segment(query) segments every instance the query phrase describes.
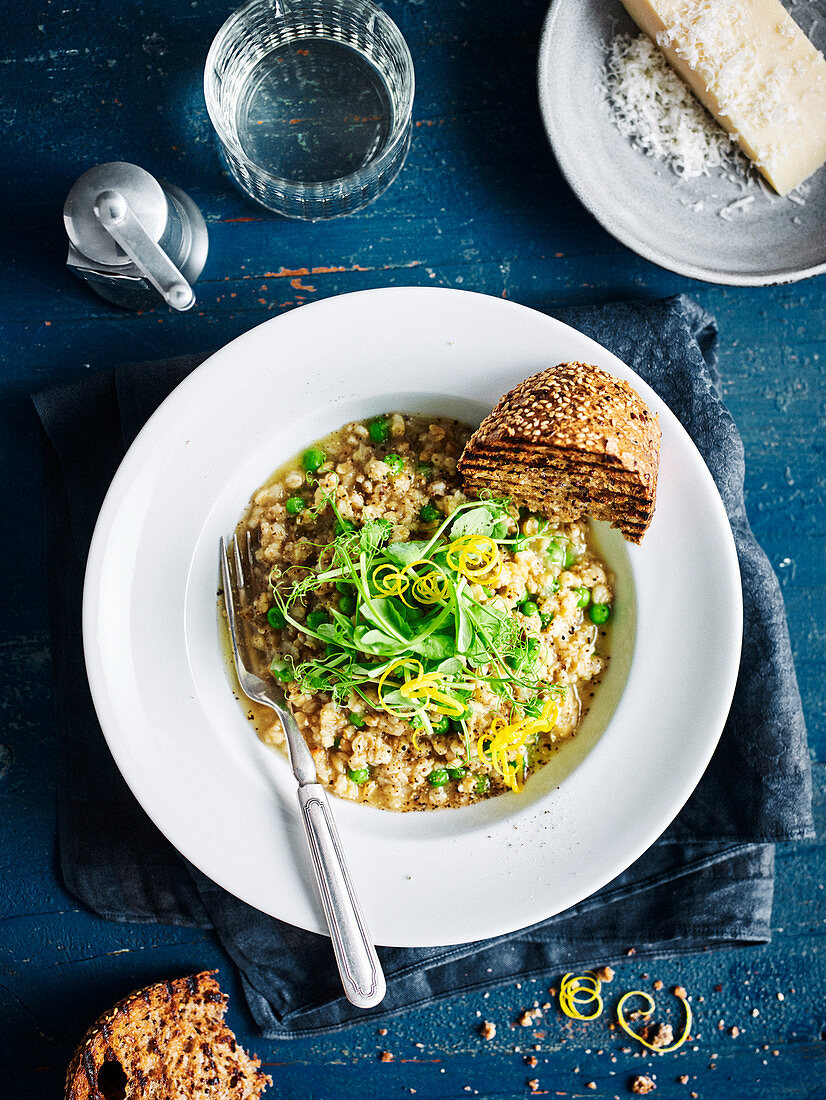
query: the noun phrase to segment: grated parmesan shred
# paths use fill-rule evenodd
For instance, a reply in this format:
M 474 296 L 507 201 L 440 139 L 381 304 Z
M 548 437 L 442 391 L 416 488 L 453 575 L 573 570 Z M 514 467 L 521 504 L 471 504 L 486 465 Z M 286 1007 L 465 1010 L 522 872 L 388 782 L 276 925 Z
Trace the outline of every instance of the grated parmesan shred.
M 614 123 L 619 131 L 635 148 L 656 159 L 667 163 L 676 175 L 684 179 L 713 176 L 722 177 L 744 189 L 758 187 L 762 207 L 788 201 L 798 206 L 804 206 L 810 185 L 805 182 L 782 198 L 768 187 L 737 144 L 737 135 L 727 133 L 704 107 L 658 49 L 646 35 L 618 34 L 606 47 L 605 88 Z M 750 196 L 717 209 L 717 215 L 730 222 L 734 215 L 757 209 Z M 683 202 L 696 212 L 704 210 L 706 204 L 701 200 L 693 203 Z
M 748 175 L 748 164 L 731 137 L 718 125 L 679 76 L 673 71 L 662 53 L 645 35 L 618 34 L 607 47 L 606 86 L 617 129 L 637 148 L 656 159 L 667 161 L 677 175 L 688 179 L 710 174 L 713 168 Z

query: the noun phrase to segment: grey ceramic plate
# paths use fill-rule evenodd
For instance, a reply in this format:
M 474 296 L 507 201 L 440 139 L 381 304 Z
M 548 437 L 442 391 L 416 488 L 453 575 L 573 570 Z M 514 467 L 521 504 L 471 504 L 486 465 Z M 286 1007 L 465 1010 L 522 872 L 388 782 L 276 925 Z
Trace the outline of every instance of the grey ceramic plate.
M 614 126 L 603 88 L 606 42 L 622 31 L 638 32 L 618 0 L 553 0 L 547 15 L 541 39 L 538 68 L 539 99 L 545 127 L 561 170 L 580 201 L 612 235 L 645 258 L 677 273 L 711 282 L 732 285 L 763 285 L 795 281 L 826 271 L 826 165 L 803 186 L 805 206 L 765 192 L 755 180 L 745 187 L 722 174 L 686 180 L 678 178 L 668 165 L 634 149 Z M 826 44 L 826 0 L 814 0 L 805 4 L 785 4 L 820 49 Z M 748 194 L 756 201 L 724 218 L 718 212 Z

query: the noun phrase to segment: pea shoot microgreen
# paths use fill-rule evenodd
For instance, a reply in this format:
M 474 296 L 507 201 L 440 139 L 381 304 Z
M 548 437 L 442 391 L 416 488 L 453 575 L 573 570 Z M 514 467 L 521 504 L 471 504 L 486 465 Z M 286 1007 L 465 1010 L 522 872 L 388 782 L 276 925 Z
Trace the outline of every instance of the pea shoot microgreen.
M 477 756 L 468 731 L 469 705 L 479 680 L 501 699 L 500 711 L 525 718 L 543 711 L 543 701 L 564 691 L 541 677 L 537 637 L 531 636 L 495 590 L 502 563 L 500 548 L 519 549 L 533 539 L 543 537 L 548 525 L 540 520 L 534 534 L 521 534 L 508 500 L 491 498 L 459 504 L 432 529 L 427 521 L 425 537 L 394 542 L 392 524 L 384 519 L 367 520 L 359 529 L 341 514 L 333 484 L 309 513 L 316 518 L 329 508 L 334 516 L 334 538 L 318 547 L 317 563 L 313 566 L 273 567 L 268 578 L 274 606 L 289 626 L 318 643 L 318 654 L 302 662 L 289 661 L 289 671 L 303 692 L 328 692 L 336 704 L 346 707 L 356 695 L 372 708 L 387 711 L 431 735 L 443 730 L 448 718 L 463 731 L 466 763 Z M 347 593 L 346 614 L 337 606 L 338 593 Z M 279 676 L 284 677 L 284 659 L 278 657 Z M 315 610 L 305 610 L 311 600 Z

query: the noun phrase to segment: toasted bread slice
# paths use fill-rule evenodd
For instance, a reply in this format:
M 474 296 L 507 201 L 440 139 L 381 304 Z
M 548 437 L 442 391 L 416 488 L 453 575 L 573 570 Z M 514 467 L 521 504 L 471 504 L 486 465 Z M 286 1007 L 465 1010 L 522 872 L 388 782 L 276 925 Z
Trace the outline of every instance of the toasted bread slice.
M 272 1080 L 260 1071 L 260 1060 L 241 1049 L 223 1019 L 228 1001 L 211 972 L 205 972 L 157 984 L 135 992 L 118 1003 L 92 1026 L 74 1056 L 67 1072 L 65 1100 L 257 1100 Z
M 477 496 L 484 491 L 506 496 L 538 513 L 568 522 L 589 515 L 615 525 L 629 541 L 640 542 L 650 522 L 655 508 L 659 460 L 660 430 L 658 420 L 629 384 L 592 365 L 574 362 L 558 364 L 526 380 L 506 394 L 469 440 L 458 465 L 464 479 L 466 493 Z

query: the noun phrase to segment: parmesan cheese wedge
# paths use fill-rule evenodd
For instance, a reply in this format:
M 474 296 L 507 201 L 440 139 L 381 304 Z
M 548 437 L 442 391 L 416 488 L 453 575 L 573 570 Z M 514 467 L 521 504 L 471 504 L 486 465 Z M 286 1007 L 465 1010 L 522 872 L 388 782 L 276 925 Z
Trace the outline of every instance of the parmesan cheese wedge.
M 656 43 L 676 72 L 681 76 L 720 124 L 729 132 L 777 192 L 784 195 L 798 186 L 826 161 L 826 62 L 777 0 L 621 0 L 639 27 Z

